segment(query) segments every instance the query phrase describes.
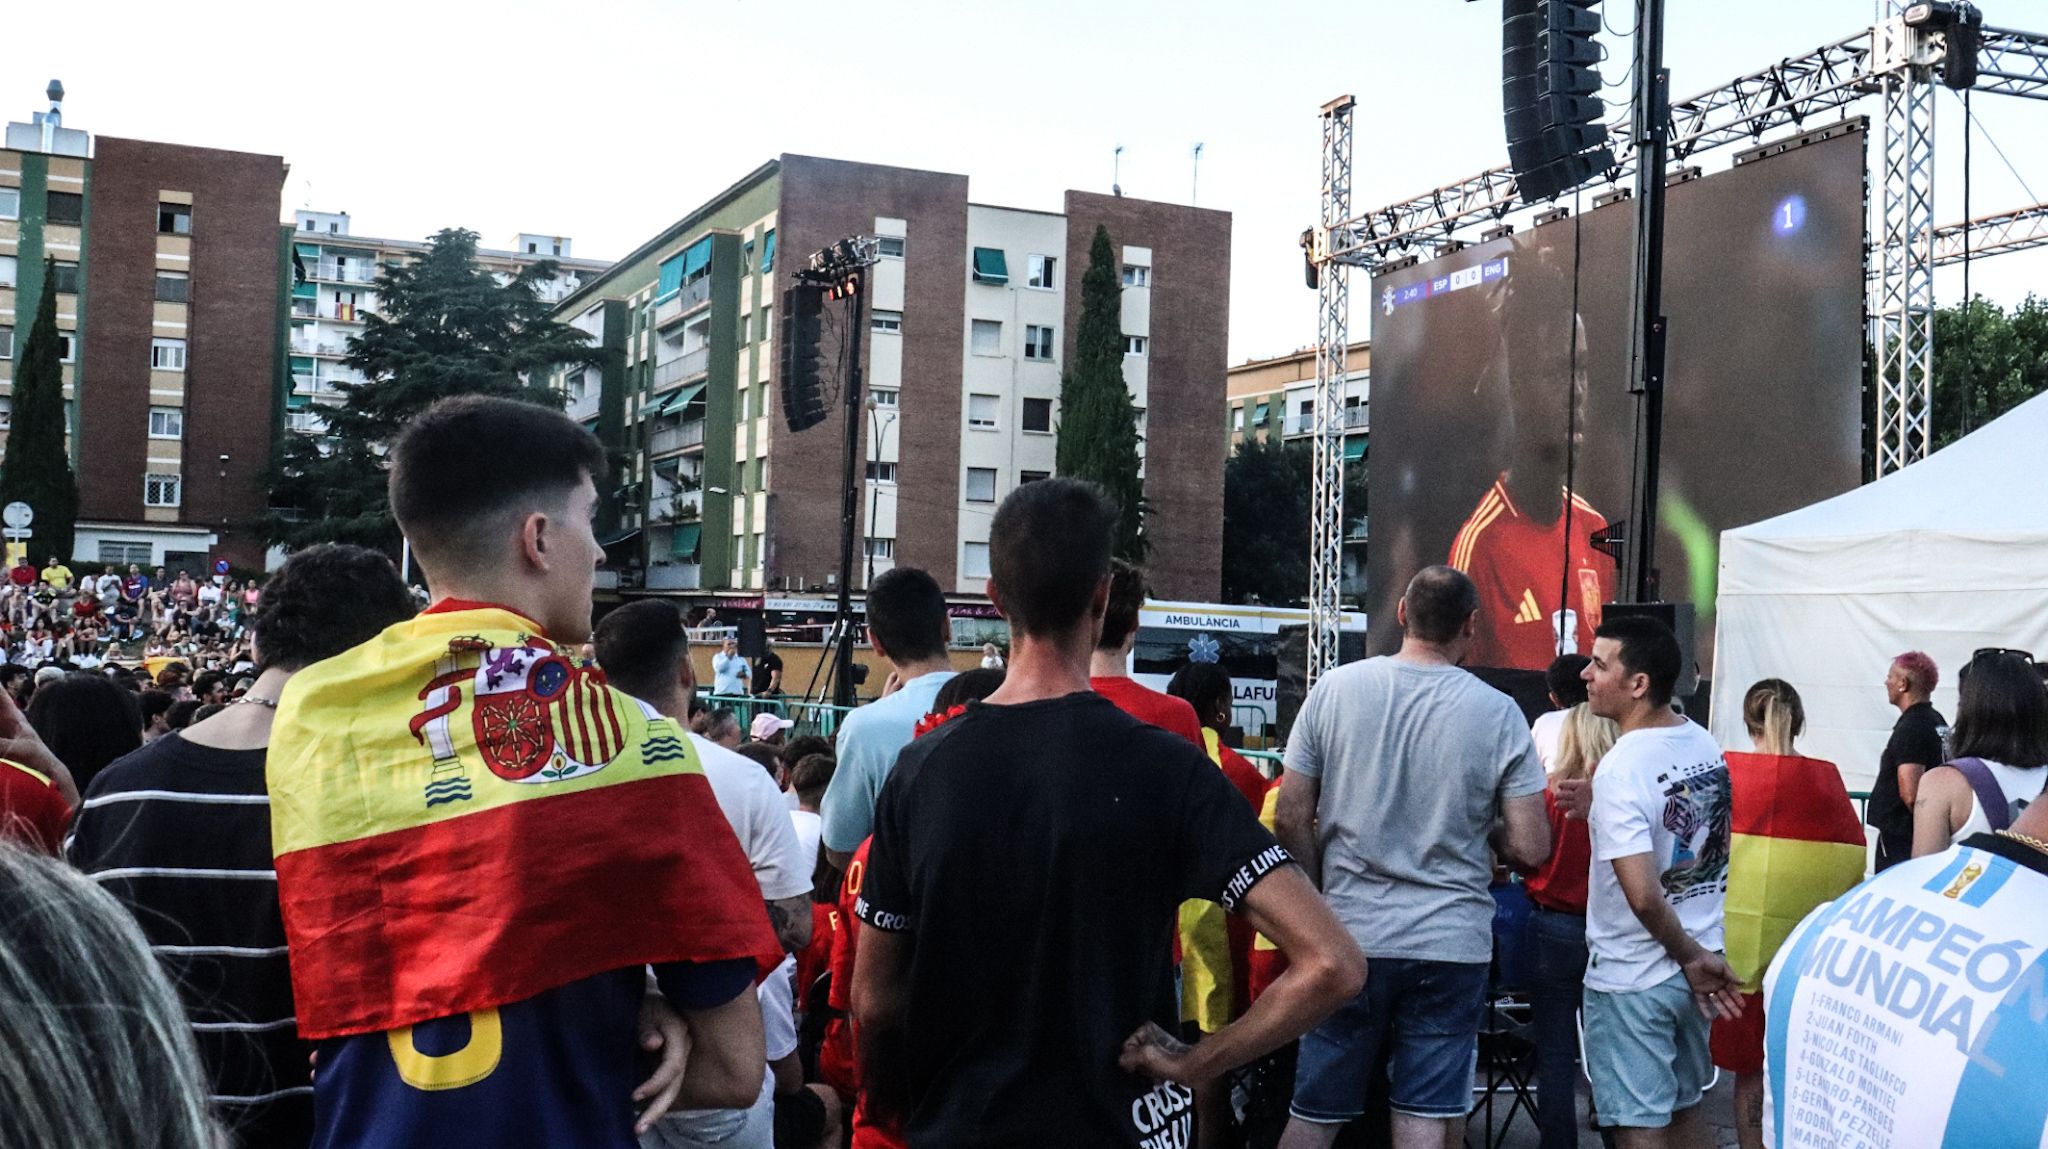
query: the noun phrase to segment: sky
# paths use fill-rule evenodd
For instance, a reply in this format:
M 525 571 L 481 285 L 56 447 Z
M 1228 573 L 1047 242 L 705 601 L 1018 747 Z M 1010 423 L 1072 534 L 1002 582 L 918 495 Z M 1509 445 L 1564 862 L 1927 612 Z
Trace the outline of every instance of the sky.
M 1230 361 L 1279 355 L 1315 342 L 1316 296 L 1304 286 L 1297 238 L 1318 210 L 1321 104 L 1342 93 L 1357 96 L 1354 209 L 1363 213 L 1505 162 L 1499 103 L 1499 5 L 1491 0 L 1237 0 L 947 0 L 593 0 L 556 4 L 370 0 L 330 6 L 200 0 L 181 6 L 104 2 L 17 5 L 0 74 L 0 115 L 26 121 L 52 76 L 66 84 L 65 125 L 94 133 L 277 154 L 292 165 L 283 207 L 349 211 L 357 234 L 418 239 L 444 226 L 468 226 L 499 247 L 521 231 L 571 236 L 578 257 L 617 258 L 777 153 L 802 153 L 968 174 L 975 202 L 1057 211 L 1066 188 L 1107 191 L 1114 177 L 1127 195 L 1227 210 L 1233 214 Z M 1666 59 L 1681 98 L 1870 26 L 1874 0 L 1673 0 Z M 1977 98 L 1971 215 L 2048 200 L 2048 103 Z M 1938 96 L 1936 219 L 1962 220 L 1962 103 L 1946 90 Z M 2008 304 L 2048 285 L 2048 248 L 1976 263 L 1971 289 Z M 2048 31 L 2048 0 L 1980 0 L 1990 24 Z M 1605 78 L 1618 86 L 1629 62 L 1627 38 L 1611 35 Z M 1634 5 L 1606 0 L 1609 28 L 1630 33 Z M 1937 301 L 1957 301 L 1961 276 L 1952 270 L 1937 279 Z M 1735 148 L 1706 159 L 1709 172 L 1727 167 Z M 1351 328 L 1361 338 L 1370 319 L 1361 306 Z M 1854 109 L 1877 118 L 1875 98 Z

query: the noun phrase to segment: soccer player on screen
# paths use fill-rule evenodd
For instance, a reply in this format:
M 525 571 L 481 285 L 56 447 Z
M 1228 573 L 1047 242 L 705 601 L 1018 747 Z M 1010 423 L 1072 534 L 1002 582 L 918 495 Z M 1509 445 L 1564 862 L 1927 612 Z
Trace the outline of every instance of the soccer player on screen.
M 1609 526 L 1604 516 L 1568 486 L 1570 454 L 1582 437 L 1585 389 L 1585 329 L 1565 297 L 1551 298 L 1527 289 L 1519 292 L 1511 275 L 1501 287 L 1502 343 L 1495 363 L 1508 414 L 1496 455 L 1508 463 L 1455 535 L 1447 563 L 1472 577 L 1482 601 L 1470 661 L 1473 665 L 1541 669 L 1560 653 L 1587 653 L 1601 618 L 1601 605 L 1613 597 L 1614 559 L 1592 547 L 1589 537 Z

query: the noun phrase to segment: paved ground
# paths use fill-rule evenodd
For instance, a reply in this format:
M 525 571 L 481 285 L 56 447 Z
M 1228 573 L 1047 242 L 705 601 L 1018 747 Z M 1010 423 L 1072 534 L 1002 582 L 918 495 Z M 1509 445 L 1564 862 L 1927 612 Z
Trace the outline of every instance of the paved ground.
M 1705 1103 L 1709 1121 L 1715 1129 L 1717 1145 L 1731 1149 L 1737 1145 L 1732 1120 L 1732 1077 L 1723 1073 L 1720 1083 L 1709 1093 Z M 1500 1149 L 1537 1149 L 1538 1139 L 1532 1116 L 1525 1111 L 1515 1113 L 1511 1120 L 1503 1120 L 1506 1102 L 1498 1099 L 1494 1123 L 1499 1139 L 1492 1143 Z M 1585 1082 L 1581 1077 L 1579 1101 L 1580 1149 L 1603 1149 L 1601 1136 L 1585 1128 L 1586 1096 Z M 1468 1146 L 1477 1149 L 1487 1144 L 1480 1119 L 1475 1119 L 1469 1128 L 1466 1140 Z

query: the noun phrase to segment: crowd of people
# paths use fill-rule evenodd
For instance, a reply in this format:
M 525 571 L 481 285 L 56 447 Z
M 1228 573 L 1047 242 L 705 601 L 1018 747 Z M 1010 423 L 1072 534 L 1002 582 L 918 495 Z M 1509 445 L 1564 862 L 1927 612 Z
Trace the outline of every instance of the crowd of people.
M 33 669 L 51 666 L 66 670 L 178 660 L 210 670 L 249 665 L 245 630 L 260 600 L 261 584 L 217 575 L 198 580 L 181 568 L 172 576 L 163 566 L 146 573 L 138 564 L 77 572 L 53 555 L 38 569 L 23 552 L 17 556 L 0 585 L 0 630 L 4 630 L 5 661 Z
M 1953 725 L 1930 706 L 1939 671 L 1924 653 L 1896 658 L 1885 685 L 1900 714 L 1869 808 L 1877 874 L 1866 879 L 1865 831 L 1835 766 L 1797 753 L 1806 707 L 1794 684 L 1767 678 L 1745 693 L 1746 747 L 1720 747 L 1672 698 L 1682 656 L 1661 623 L 1614 617 L 1546 676 L 1552 710 L 1535 718 L 1463 668 L 1481 611 L 1472 580 L 1448 566 L 1423 570 L 1400 599 L 1401 650 L 1326 673 L 1303 700 L 1274 779 L 1232 749 L 1229 676 L 1213 664 L 1188 664 L 1158 693 L 1127 675 L 1146 579 L 1110 554 L 1117 514 L 1093 486 L 1058 478 L 1018 488 L 991 522 L 989 594 L 1011 626 L 1010 649 L 956 673 L 943 588 L 923 570 L 892 568 L 868 591 L 867 640 L 890 669 L 884 694 L 820 739 L 765 708 L 744 724 L 718 697 L 778 685 L 780 667 L 718 649 L 699 683 L 684 614 L 662 598 L 624 603 L 591 626 L 592 506 L 607 464 L 594 438 L 558 412 L 473 397 L 432 407 L 391 447 L 391 505 L 433 592 L 424 611 L 383 554 L 335 544 L 298 551 L 259 589 L 149 582 L 133 598 L 246 639 L 248 666 L 8 666 L 0 681 L 0 1145 L 569 1146 L 754 1149 L 825 1146 L 1333 1146 L 1349 1128 L 1402 1149 L 1463 1145 L 1490 1020 L 1502 1001 L 1526 1002 L 1541 1145 L 1573 1146 L 1588 1121 L 1625 1147 L 1711 1145 L 1701 1103 L 1717 1068 L 1732 1074 L 1741 1144 L 2034 1146 L 2045 1123 L 2041 950 L 2048 937 L 2048 695 L 2030 654 L 1987 649 L 1966 664 Z M 491 466 L 502 442 L 524 444 L 517 471 Z M 16 598 L 75 580 L 47 568 Z

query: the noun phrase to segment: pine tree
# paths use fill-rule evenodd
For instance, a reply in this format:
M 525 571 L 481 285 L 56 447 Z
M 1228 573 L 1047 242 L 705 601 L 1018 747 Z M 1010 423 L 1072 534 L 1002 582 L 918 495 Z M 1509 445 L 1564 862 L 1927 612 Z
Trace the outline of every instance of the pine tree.
M 66 444 L 68 416 L 64 397 L 56 313 L 54 260 L 45 260 L 41 301 L 17 367 L 12 393 L 12 412 L 4 462 L 0 462 L 0 505 L 21 500 L 35 512 L 28 548 L 31 559 L 38 567 L 52 554 L 68 561 L 73 550 L 79 495 Z
M 1082 278 L 1082 301 L 1073 357 L 1060 387 L 1061 418 L 1057 429 L 1056 468 L 1061 475 L 1095 482 L 1121 510 L 1115 554 L 1132 562 L 1143 562 L 1149 546 L 1143 530 L 1146 511 L 1140 466 L 1135 408 L 1123 375 L 1124 338 L 1121 329 L 1121 273 L 1107 229 L 1099 225 L 1091 243 L 1089 265 Z
M 540 298 L 537 287 L 557 273 L 554 261 L 538 261 L 503 285 L 476 261 L 478 234 L 464 229 L 444 229 L 431 237 L 429 250 L 414 263 L 386 268 L 377 280 L 377 310 L 365 317 L 363 331 L 350 339 L 344 363 L 364 375 L 367 382 L 337 384 L 343 404 L 319 410 L 328 425 L 324 437 L 290 435 L 270 478 L 272 510 L 264 522 L 265 539 L 289 549 L 335 540 L 396 551 L 399 535 L 387 505 L 382 451 L 409 420 L 439 399 L 462 394 L 498 395 L 560 409 L 565 398 L 544 383 L 549 369 L 565 363 L 597 363 L 601 355 L 584 332 L 551 320 L 551 306 Z

